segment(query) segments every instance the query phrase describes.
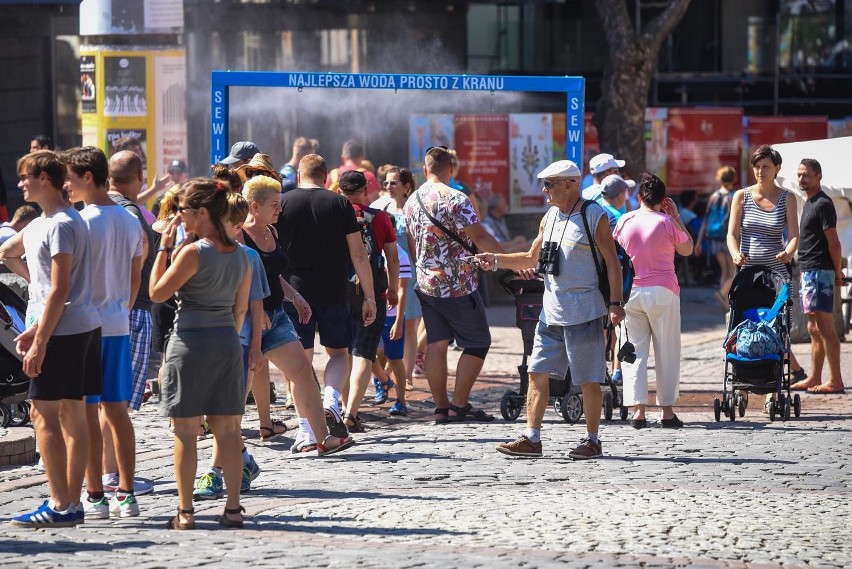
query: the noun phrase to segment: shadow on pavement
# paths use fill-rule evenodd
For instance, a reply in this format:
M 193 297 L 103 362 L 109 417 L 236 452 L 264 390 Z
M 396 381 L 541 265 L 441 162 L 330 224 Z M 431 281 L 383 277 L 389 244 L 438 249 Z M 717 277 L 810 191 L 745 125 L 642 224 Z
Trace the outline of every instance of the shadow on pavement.
M 71 540 L 66 540 L 49 543 L 17 539 L 13 541 L 0 540 L 0 554 L 7 553 L 25 553 L 29 555 L 34 555 L 46 553 L 62 554 L 97 551 L 121 551 L 127 549 L 139 549 L 160 545 L 156 542 L 143 540 L 122 541 L 107 543 L 99 543 L 91 541 L 82 542 Z M 157 526 L 165 525 L 165 517 L 161 525 L 158 521 Z

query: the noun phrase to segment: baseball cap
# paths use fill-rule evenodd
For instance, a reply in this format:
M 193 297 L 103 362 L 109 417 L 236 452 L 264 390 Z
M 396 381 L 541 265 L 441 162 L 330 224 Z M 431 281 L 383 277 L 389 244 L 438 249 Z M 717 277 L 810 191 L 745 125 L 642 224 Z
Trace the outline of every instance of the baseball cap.
M 623 168 L 625 165 L 625 161 L 615 159 L 612 154 L 603 153 L 595 156 L 589 161 L 590 173 L 595 174 L 603 172 L 612 168 Z
M 220 161 L 220 164 L 229 165 L 241 160 L 246 162 L 250 161 L 255 154 L 262 153 L 255 143 L 248 141 L 238 141 L 231 148 L 229 155 Z
M 604 198 L 610 199 L 616 197 L 630 188 L 630 184 L 620 176 L 615 174 L 612 174 L 605 177 L 600 183 L 601 193 Z
M 339 183 L 340 190 L 346 193 L 355 192 L 366 187 L 367 183 L 366 177 L 363 173 L 356 170 L 351 170 L 342 174 Z
M 176 171 L 182 173 L 187 172 L 187 168 L 186 164 L 183 160 L 175 159 L 170 162 L 167 168 L 167 172 L 171 173 Z
M 537 178 L 542 179 L 548 178 L 569 177 L 580 177 L 582 174 L 579 168 L 573 161 L 567 160 L 560 160 L 551 164 L 542 171 L 538 173 Z

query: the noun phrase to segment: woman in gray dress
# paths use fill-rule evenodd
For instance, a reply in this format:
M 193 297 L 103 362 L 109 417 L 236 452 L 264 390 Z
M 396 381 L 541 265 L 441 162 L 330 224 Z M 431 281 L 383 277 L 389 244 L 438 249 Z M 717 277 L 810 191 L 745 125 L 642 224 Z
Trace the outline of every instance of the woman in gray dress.
M 246 254 L 229 236 L 224 225 L 228 213 L 227 184 L 204 178 L 195 178 L 184 183 L 178 206 L 179 213 L 169 224 L 163 233 L 150 280 L 150 294 L 153 302 L 163 302 L 176 293 L 177 307 L 174 330 L 167 340 L 164 357 L 162 391 L 162 413 L 173 419 L 175 439 L 174 456 L 179 503 L 178 514 L 167 523 L 170 529 L 194 529 L 193 489 L 197 463 L 197 429 L 205 414 L 216 441 L 227 488 L 225 512 L 218 520 L 225 527 L 243 527 L 242 510 L 239 499 L 242 472 L 240 420 L 244 412 L 242 349 L 239 340 L 239 332 L 247 310 L 251 273 Z M 187 236 L 181 247 L 173 252 L 177 228 L 183 222 Z M 169 254 L 173 261 L 166 267 Z

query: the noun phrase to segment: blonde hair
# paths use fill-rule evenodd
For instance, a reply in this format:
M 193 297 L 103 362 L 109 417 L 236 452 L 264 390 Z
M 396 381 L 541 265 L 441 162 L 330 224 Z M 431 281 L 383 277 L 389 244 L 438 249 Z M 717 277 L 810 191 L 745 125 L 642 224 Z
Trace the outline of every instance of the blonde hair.
M 249 178 L 243 185 L 243 196 L 248 203 L 256 202 L 260 205 L 264 204 L 271 193 L 281 194 L 281 183 L 271 177 L 262 175 Z
M 161 221 L 168 221 L 170 218 L 178 213 L 178 206 L 179 198 L 183 190 L 181 185 L 176 184 L 166 191 L 161 200 L 160 204 L 160 208 L 157 219 Z

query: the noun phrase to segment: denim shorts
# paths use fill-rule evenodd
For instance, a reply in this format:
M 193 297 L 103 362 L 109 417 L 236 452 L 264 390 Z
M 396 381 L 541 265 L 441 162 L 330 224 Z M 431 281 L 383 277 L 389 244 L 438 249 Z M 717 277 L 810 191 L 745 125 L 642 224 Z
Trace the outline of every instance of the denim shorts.
M 835 274 L 833 270 L 803 270 L 801 276 L 801 288 L 800 293 L 803 313 L 807 314 L 817 312 L 824 312 L 833 313 L 834 309 L 834 290 Z
M 465 296 L 449 298 L 432 297 L 417 290 L 416 292 L 421 304 L 427 335 L 427 343 L 433 343 L 446 340 L 455 340 L 456 345 L 462 348 L 489 348 L 491 344 L 491 335 L 482 299 L 477 291 Z
M 535 335 L 534 345 L 530 359 L 529 372 L 549 374 L 558 377 L 564 377 L 570 367 L 571 379 L 574 386 L 586 383 L 604 383 L 606 366 L 605 355 L 605 340 L 603 332 L 603 318 L 598 318 L 584 323 L 568 326 L 550 326 L 539 320 Z
M 281 307 L 274 310 L 266 310 L 265 312 L 271 323 L 271 327 L 263 331 L 261 337 L 261 350 L 264 354 L 280 346 L 300 340 L 300 339 L 290 318 Z
M 298 320 L 298 314 L 293 303 L 285 303 L 285 312 L 290 318 L 304 349 L 313 349 L 315 340 L 315 332 L 319 331 L 321 345 L 330 349 L 336 349 L 349 348 L 351 340 L 349 305 L 345 301 L 340 303 L 311 305 L 312 311 L 311 319 L 305 324 L 301 324 Z
M 415 279 L 413 278 L 409 280 L 406 291 L 405 316 L 406 320 L 411 320 L 422 317 L 422 309 L 418 298 L 414 291 Z

